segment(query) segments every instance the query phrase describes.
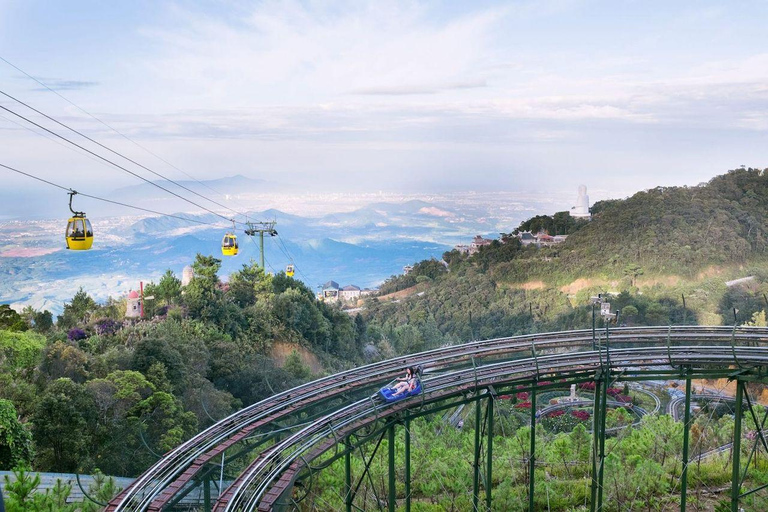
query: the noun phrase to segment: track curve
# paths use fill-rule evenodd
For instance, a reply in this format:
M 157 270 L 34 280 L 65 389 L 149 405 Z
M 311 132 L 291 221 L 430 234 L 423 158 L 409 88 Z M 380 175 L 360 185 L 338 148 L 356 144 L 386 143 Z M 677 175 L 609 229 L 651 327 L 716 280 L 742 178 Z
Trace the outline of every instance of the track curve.
M 214 511 L 269 510 L 303 471 L 347 436 L 370 432 L 379 423 L 406 410 L 415 415 L 429 414 L 433 407 L 501 386 L 529 386 L 549 378 L 577 378 L 588 380 L 600 372 L 624 373 L 628 379 L 650 367 L 688 367 L 696 374 L 707 375 L 768 365 L 768 328 L 736 327 L 681 327 L 621 328 L 599 333 L 594 349 L 591 330 L 538 334 L 472 342 L 379 362 L 326 377 L 278 394 L 235 413 L 200 433 L 167 454 L 110 503 L 106 510 L 115 511 L 161 510 L 192 485 L 204 467 L 227 450 L 282 429 L 286 435 L 265 447 L 228 488 L 219 492 Z M 426 371 L 421 395 L 390 404 L 376 404 L 369 395 L 396 376 L 405 365 L 421 363 Z

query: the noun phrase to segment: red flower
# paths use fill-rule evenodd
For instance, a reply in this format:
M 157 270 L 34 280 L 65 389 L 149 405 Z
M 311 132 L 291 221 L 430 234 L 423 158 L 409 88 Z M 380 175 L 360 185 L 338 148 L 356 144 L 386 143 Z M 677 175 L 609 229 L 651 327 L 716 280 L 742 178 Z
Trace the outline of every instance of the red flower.
M 522 402 L 514 405 L 515 408 L 526 409 L 530 409 L 532 406 L 531 402 Z
M 520 392 L 516 394 L 516 398 L 521 401 L 527 401 L 529 398 L 529 393 L 527 392 Z
M 582 410 L 575 410 L 571 412 L 571 415 L 581 421 L 587 421 L 590 417 L 590 413 L 586 411 Z

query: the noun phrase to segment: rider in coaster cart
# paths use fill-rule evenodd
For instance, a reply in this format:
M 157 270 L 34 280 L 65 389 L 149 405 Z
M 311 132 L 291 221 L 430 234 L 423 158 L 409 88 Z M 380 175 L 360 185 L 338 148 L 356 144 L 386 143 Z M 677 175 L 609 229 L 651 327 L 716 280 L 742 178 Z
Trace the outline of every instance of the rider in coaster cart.
M 421 382 L 420 378 L 422 371 L 420 366 L 406 368 L 405 377 L 398 378 L 391 384 L 381 389 L 378 395 L 383 399 L 388 402 L 399 400 L 406 397 L 416 395 L 421 392 Z

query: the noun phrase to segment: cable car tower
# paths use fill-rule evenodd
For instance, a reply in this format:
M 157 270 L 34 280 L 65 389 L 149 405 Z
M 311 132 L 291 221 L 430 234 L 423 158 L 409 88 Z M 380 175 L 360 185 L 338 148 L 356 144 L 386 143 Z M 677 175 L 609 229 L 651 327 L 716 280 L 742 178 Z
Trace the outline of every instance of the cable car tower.
M 265 267 L 264 250 L 264 233 L 268 234 L 271 236 L 275 236 L 279 233 L 275 230 L 276 221 L 268 221 L 266 222 L 247 222 L 247 229 L 245 229 L 245 234 L 249 236 L 253 236 L 258 233 L 260 237 L 260 265 L 262 269 L 266 271 Z

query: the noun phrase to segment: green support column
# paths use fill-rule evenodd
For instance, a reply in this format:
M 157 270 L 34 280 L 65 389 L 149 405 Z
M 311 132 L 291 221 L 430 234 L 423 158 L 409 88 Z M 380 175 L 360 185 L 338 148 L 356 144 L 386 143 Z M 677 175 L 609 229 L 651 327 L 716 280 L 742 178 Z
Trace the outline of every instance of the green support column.
M 689 446 L 690 424 L 691 420 L 690 415 L 691 385 L 690 368 L 688 368 L 686 374 L 685 406 L 683 440 L 683 462 L 681 477 L 681 503 L 680 508 L 681 512 L 685 512 L 687 499 L 687 479 L 689 459 Z
M 598 485 L 597 508 L 597 512 L 602 512 L 603 508 L 604 471 L 605 459 L 605 430 L 607 403 L 607 389 L 610 382 L 610 372 L 605 374 L 602 383 L 600 409 L 600 431 L 599 444 L 600 450 L 599 452 L 600 460 L 598 472 Z M 607 347 L 607 338 L 606 345 Z
M 206 474 L 203 484 L 204 496 L 204 512 L 211 512 L 212 509 L 211 504 L 211 500 L 210 477 Z
M 529 469 L 529 504 L 528 511 L 533 512 L 534 508 L 535 478 L 535 451 L 536 429 L 536 390 L 537 382 L 534 381 L 530 396 L 531 400 L 530 435 L 530 446 Z
M 487 409 L 488 425 L 487 448 L 486 492 L 486 508 L 488 512 L 491 512 L 492 494 L 492 450 L 493 442 L 494 420 L 494 402 L 493 395 L 489 394 Z
M 735 418 L 733 439 L 732 448 L 732 464 L 733 462 L 732 475 L 731 508 L 732 512 L 739 512 L 740 480 L 740 459 L 741 437 L 742 406 L 743 394 L 743 383 L 737 379 L 737 383 L 735 409 Z
M 598 471 L 598 466 L 597 462 L 599 449 L 599 420 L 600 402 L 602 381 L 600 377 L 596 377 L 595 382 L 595 387 L 593 405 L 593 418 L 592 441 L 592 461 L 590 505 L 590 512 L 595 512 L 597 503 Z
M 345 508 L 346 512 L 352 512 L 352 489 L 351 466 L 351 448 L 347 439 L 345 443 L 346 452 L 345 455 Z
M 261 269 L 265 271 L 266 274 L 265 266 L 264 249 L 264 233 L 265 232 L 261 231 L 259 232 L 260 236 L 260 263 Z
M 405 506 L 406 512 L 410 512 L 411 506 L 411 494 L 410 449 L 410 443 L 411 439 L 410 432 L 410 417 L 407 411 L 406 413 L 405 422 L 405 501 Z
M 389 482 L 388 505 L 388 512 L 395 512 L 396 508 L 396 498 L 395 475 L 395 427 L 393 422 L 388 428 L 388 448 L 389 470 Z
M 477 511 L 479 504 L 479 484 L 480 476 L 479 472 L 480 468 L 480 441 L 481 419 L 481 402 L 478 397 L 476 401 L 475 418 L 475 435 L 473 475 L 473 511 Z

